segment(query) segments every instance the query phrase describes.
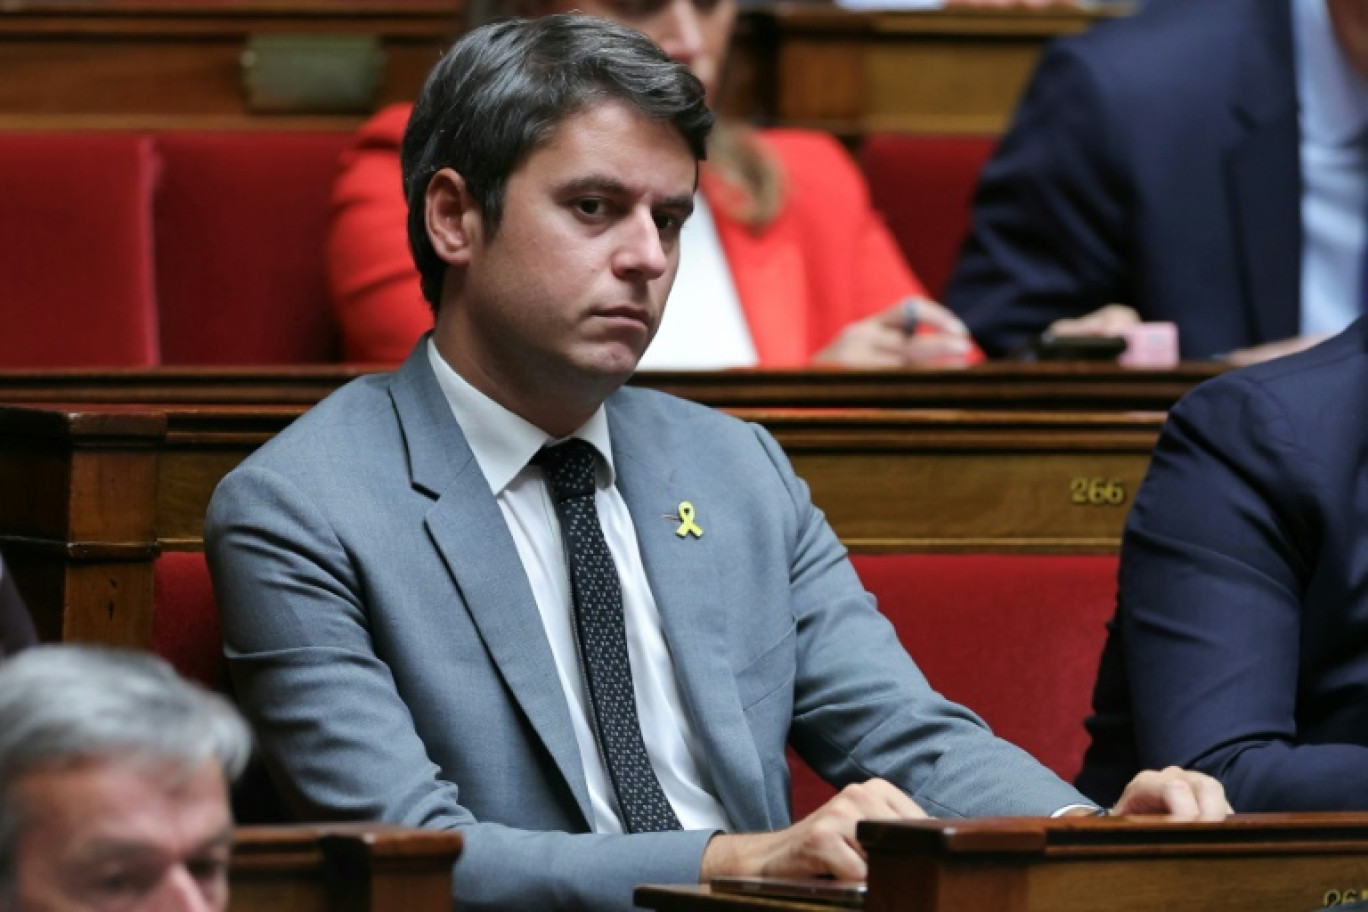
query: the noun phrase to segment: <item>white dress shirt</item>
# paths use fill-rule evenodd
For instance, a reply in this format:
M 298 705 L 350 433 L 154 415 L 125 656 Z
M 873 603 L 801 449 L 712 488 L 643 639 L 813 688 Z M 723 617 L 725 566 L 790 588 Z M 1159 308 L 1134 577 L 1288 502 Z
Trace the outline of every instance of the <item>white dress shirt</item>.
M 475 389 L 445 362 L 430 339 L 428 355 L 432 368 L 508 526 L 536 601 L 569 709 L 592 802 L 595 833 L 622 833 L 624 829 L 609 776 L 595 738 L 575 635 L 569 573 L 557 515 L 541 469 L 529 463 L 538 451 L 556 440 Z M 606 415 L 602 407 L 573 435 L 592 444 L 603 459 L 598 464 L 595 505 L 621 581 L 628 651 L 639 718 L 649 760 L 684 829 L 732 829 L 707 770 L 702 744 L 682 700 L 658 610 L 645 573 L 631 516 L 615 484 L 615 473 Z
M 1304 232 L 1301 285 L 1301 333 L 1337 333 L 1359 316 L 1368 215 L 1368 84 L 1349 62 L 1335 37 L 1324 0 L 1293 0 L 1293 12 L 1297 89 L 1300 113 L 1300 150 L 1303 187 L 1300 207 Z
M 695 194 L 695 212 L 685 224 L 680 238 L 681 257 L 676 279 L 658 332 L 639 364 L 641 370 L 692 369 L 697 370 L 755 366 L 758 362 L 757 353 L 709 207 L 701 194 Z

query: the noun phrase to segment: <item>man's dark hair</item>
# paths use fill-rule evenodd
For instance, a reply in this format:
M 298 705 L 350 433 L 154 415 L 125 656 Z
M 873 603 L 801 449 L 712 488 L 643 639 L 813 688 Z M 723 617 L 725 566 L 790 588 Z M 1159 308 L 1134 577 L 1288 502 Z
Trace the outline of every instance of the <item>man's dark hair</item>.
M 510 20 L 481 27 L 464 36 L 449 49 L 430 74 L 411 115 L 402 143 L 403 184 L 408 207 L 408 236 L 425 297 L 436 309 L 447 264 L 438 257 L 426 233 L 424 195 L 434 173 L 450 167 L 462 176 L 483 217 L 486 235 L 495 236 L 500 222 L 508 176 L 535 150 L 549 141 L 558 125 L 579 111 L 606 101 L 622 102 L 650 119 L 671 124 L 688 144 L 696 159 L 702 160 L 713 117 L 706 105 L 703 85 L 682 64 L 675 63 L 647 37 L 627 27 L 580 14 L 557 14 L 529 20 Z

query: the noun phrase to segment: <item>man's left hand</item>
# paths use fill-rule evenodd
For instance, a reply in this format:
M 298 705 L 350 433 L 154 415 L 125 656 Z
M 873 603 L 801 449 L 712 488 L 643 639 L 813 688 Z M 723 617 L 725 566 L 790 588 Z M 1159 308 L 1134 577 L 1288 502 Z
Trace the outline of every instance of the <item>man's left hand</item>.
M 1140 773 L 1127 785 L 1120 799 L 1110 813 L 1117 815 L 1165 815 L 1174 821 L 1221 821 L 1234 812 L 1226 799 L 1223 787 L 1219 781 L 1204 774 L 1175 767 L 1169 767 L 1160 771 L 1147 770 Z

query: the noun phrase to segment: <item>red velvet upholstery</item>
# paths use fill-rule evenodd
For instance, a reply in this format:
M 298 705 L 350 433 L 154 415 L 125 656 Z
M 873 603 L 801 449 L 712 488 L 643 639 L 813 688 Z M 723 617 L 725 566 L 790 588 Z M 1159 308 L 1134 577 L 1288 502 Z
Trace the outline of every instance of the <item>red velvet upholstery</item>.
M 982 166 L 992 152 L 996 139 L 989 137 L 872 133 L 866 139 L 861 153 L 875 206 L 880 210 L 914 270 L 934 297 L 941 297 L 970 224 L 970 204 Z
M 1090 700 L 1106 628 L 1115 604 L 1117 558 L 1113 555 L 1047 555 L 903 554 L 853 557 L 856 569 L 898 631 L 899 637 L 933 686 L 944 695 L 974 709 L 1000 736 L 1022 747 L 1062 777 L 1071 780 L 1080 767 L 1088 738 L 1082 722 L 1090 711 Z M 795 816 L 807 814 L 834 792 L 801 763 L 794 763 L 793 788 Z
M 211 581 L 204 555 L 198 552 L 165 552 L 154 563 L 154 609 L 152 633 L 152 650 L 167 660 L 183 675 L 217 691 L 225 691 L 228 683 L 225 663 L 222 653 L 222 635 Z
M 152 274 L 152 233 L 149 201 L 154 172 L 151 140 L 138 134 L 5 134 L 0 139 L 0 174 L 5 176 L 0 212 L 0 367 L 147 366 L 157 362 L 156 310 Z
M 163 363 L 205 365 L 327 362 L 338 358 L 338 338 L 329 306 L 323 258 L 331 192 L 339 155 L 351 137 L 346 131 L 319 133 L 160 133 L 156 140 L 163 168 L 156 195 L 157 292 L 160 310 Z

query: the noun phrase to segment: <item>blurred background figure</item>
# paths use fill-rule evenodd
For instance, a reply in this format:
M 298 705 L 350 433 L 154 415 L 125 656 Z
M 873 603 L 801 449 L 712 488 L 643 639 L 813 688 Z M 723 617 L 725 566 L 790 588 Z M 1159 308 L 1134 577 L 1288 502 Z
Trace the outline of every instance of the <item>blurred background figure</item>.
M 1175 322 L 1183 358 L 1227 357 L 1241 364 L 1296 351 L 1341 330 L 1361 312 L 1368 164 L 1363 142 L 1368 116 L 1368 5 L 1358 0 L 1154 0 L 1135 15 L 1101 25 L 1081 36 L 1061 41 L 1046 53 L 993 160 L 985 168 L 975 203 L 972 231 L 945 297 L 990 356 L 1004 355 L 1050 326 L 1058 333 L 1115 334 L 1141 320 Z
M 685 228 L 679 272 L 661 328 L 643 360 L 641 368 L 797 367 L 814 362 L 869 367 L 895 367 L 913 364 L 962 365 L 978 357 L 960 320 L 927 297 L 872 205 L 861 173 L 842 147 L 829 135 L 799 130 L 756 130 L 725 121 L 716 132 L 701 174 L 695 214 Z M 409 106 L 386 108 L 361 130 L 336 185 L 328 261 L 335 310 L 343 331 L 345 356 L 350 360 L 398 363 L 433 322 L 407 247 L 398 149 Z M 509 16 L 534 16 L 572 10 L 611 19 L 644 32 L 701 80 L 715 105 L 736 15 L 735 0 L 488 0 L 470 5 L 470 26 Z
M 36 642 L 36 635 L 32 622 L 12 577 L 0 554 L 0 658 L 11 655 Z
M 245 724 L 228 702 L 179 678 L 169 665 L 149 654 L 85 646 L 35 646 L 0 664 L 0 912 L 56 912 L 60 910 L 99 912 L 218 912 L 226 908 L 232 831 L 227 784 L 245 764 L 252 743 Z

